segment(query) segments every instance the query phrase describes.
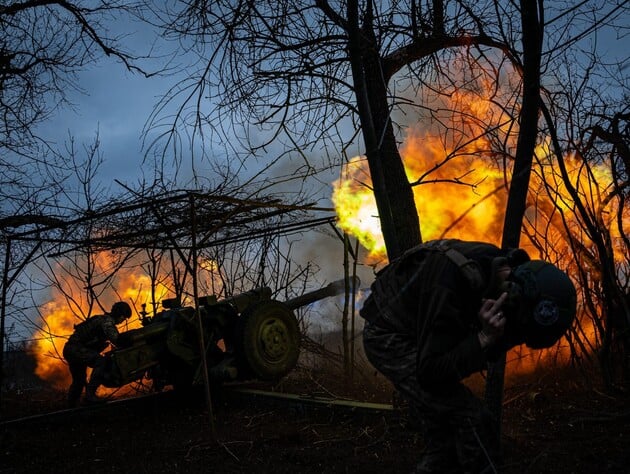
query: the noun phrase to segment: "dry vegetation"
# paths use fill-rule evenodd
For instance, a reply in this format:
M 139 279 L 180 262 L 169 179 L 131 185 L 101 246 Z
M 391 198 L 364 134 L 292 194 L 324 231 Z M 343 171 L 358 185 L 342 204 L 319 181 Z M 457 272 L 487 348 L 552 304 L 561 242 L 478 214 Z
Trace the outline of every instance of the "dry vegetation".
M 203 395 L 179 398 L 172 393 L 162 399 L 138 398 L 132 403 L 117 403 L 82 409 L 77 412 L 10 423 L 5 420 L 13 417 L 63 409 L 63 393 L 42 390 L 3 393 L 0 465 L 0 473 L 67 472 L 102 472 L 331 473 L 410 472 L 423 446 L 422 438 L 408 426 L 403 409 L 391 413 L 336 410 L 308 405 L 245 399 L 221 390 L 213 393 L 213 421 L 211 425 Z M 504 457 L 501 473 L 623 473 L 630 462 L 630 436 L 627 427 L 630 417 L 628 393 L 607 394 L 588 384 L 584 377 L 568 370 L 556 370 L 508 382 L 506 387 L 503 431 Z M 344 383 L 337 369 L 316 370 L 300 368 L 275 387 L 257 385 L 247 386 L 310 395 L 348 397 L 375 402 L 392 402 L 392 390 L 388 383 L 368 369 L 352 384 Z M 470 379 L 470 385 L 476 391 L 482 386 L 482 379 Z

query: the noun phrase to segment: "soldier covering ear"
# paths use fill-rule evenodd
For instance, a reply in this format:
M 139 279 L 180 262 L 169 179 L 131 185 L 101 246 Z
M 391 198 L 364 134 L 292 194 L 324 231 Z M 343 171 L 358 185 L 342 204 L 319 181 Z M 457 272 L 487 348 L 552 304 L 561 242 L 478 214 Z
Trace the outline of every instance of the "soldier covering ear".
M 487 362 L 515 345 L 524 343 L 535 348 L 548 347 L 556 342 L 569 327 L 575 315 L 575 289 L 567 275 L 549 263 L 534 261 L 522 250 L 504 250 L 488 243 L 441 240 L 426 243 L 412 249 L 380 271 L 360 312 L 365 321 L 363 333 L 364 348 L 368 360 L 389 379 L 409 402 L 428 443 L 427 449 L 417 466 L 416 472 L 495 472 L 498 440 L 491 414 L 461 381 L 473 373 L 484 369 Z

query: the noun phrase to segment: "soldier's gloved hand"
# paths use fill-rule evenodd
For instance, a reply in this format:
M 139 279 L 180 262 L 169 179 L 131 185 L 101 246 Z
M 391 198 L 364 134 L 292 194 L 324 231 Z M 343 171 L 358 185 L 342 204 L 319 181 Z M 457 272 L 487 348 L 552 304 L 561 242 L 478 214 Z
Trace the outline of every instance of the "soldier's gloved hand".
M 483 300 L 478 316 L 482 327 L 478 334 L 479 341 L 482 349 L 492 346 L 503 336 L 506 322 L 505 316 L 501 308 L 507 298 L 508 293 L 502 293 L 500 297 L 496 300 L 490 299 Z

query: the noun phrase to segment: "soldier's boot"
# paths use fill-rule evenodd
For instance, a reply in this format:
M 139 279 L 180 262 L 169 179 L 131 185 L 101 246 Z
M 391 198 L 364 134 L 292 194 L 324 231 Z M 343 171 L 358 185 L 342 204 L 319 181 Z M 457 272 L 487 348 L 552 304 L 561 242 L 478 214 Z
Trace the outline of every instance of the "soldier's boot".
M 419 461 L 414 470 L 414 474 L 460 474 L 461 470 L 458 460 L 454 436 L 451 430 L 437 424 L 429 422 L 425 419 L 418 419 L 420 428 L 423 435 L 425 446 Z
M 497 433 L 494 433 L 490 426 L 482 423 L 469 423 L 469 425 L 460 427 L 457 431 L 456 436 L 456 442 L 457 456 L 462 467 L 464 473 L 487 474 L 493 474 L 499 471 L 501 462 L 500 451 L 500 447 Z
M 69 388 L 68 393 L 67 403 L 69 408 L 75 408 L 79 403 L 84 386 L 84 383 L 77 383 L 73 382 Z
M 100 360 L 95 364 L 91 374 L 90 379 L 86 386 L 86 391 L 85 402 L 89 404 L 104 403 L 106 400 L 100 397 L 96 393 L 98 388 L 102 383 L 104 379 L 104 360 Z
M 461 469 L 457 461 L 455 446 L 451 443 L 438 444 L 430 443 L 425 449 L 422 454 L 419 461 L 415 467 L 413 474 L 461 474 Z

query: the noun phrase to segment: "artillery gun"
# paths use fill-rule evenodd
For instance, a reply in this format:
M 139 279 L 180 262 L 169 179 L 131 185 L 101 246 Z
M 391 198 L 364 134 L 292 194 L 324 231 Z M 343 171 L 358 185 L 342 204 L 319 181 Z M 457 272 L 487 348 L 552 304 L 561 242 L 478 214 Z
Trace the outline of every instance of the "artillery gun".
M 146 377 L 153 380 L 153 387 L 158 390 L 169 384 L 176 389 L 189 387 L 203 380 L 203 371 L 206 367 L 210 381 L 216 383 L 227 381 L 255 379 L 264 380 L 278 380 L 296 367 L 300 349 L 300 332 L 294 310 L 314 302 L 343 293 L 346 281 L 338 280 L 322 288 L 283 302 L 273 299 L 271 290 L 267 287 L 258 288 L 220 301 L 214 295 L 198 298 L 198 316 L 194 307 L 184 306 L 176 299 L 162 300 L 163 310 L 150 317 L 144 311 L 141 318 L 143 327 L 121 333 L 116 347 L 107 354 L 106 386 L 115 388 Z M 359 281 L 356 277 L 351 288 L 358 288 Z

